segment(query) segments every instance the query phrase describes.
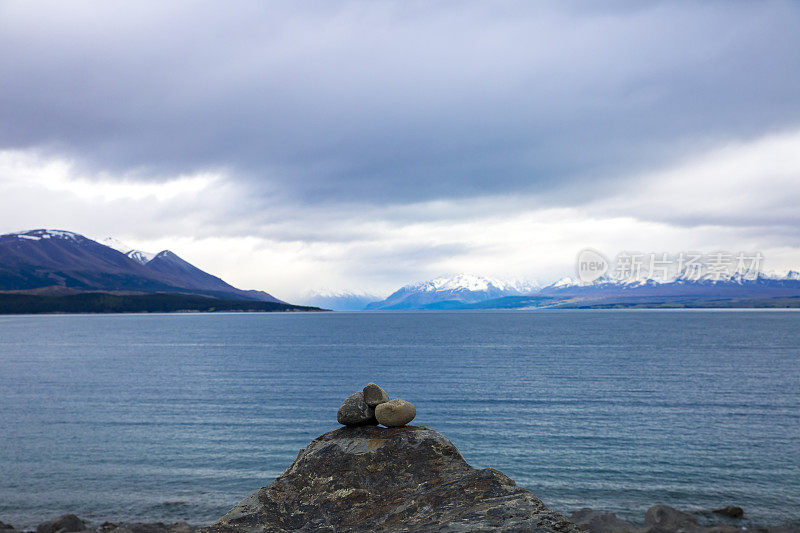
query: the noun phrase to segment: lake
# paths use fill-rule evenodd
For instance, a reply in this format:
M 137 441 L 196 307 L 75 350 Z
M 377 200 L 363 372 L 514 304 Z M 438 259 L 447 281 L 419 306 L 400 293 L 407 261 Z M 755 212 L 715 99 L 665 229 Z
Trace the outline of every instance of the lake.
M 312 438 L 337 427 L 336 412 L 345 396 L 373 381 L 417 406 L 416 424 L 431 427 L 447 435 L 474 467 L 497 467 L 554 509 L 566 513 L 584 506 L 612 511 L 640 522 L 646 507 L 661 502 L 687 511 L 732 504 L 743 506 L 749 522 L 762 524 L 800 517 L 800 313 L 787 311 L 641 310 L 344 313 L 2 316 L 0 327 L 0 520 L 25 528 L 68 511 L 95 522 L 124 520 L 211 523 L 250 492 L 273 481 Z

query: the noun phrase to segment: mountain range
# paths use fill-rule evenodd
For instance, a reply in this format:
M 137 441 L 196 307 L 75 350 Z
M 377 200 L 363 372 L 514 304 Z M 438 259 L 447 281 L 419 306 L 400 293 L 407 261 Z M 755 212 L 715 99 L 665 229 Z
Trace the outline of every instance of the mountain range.
M 800 272 L 790 271 L 784 274 L 759 274 L 751 278 L 735 275 L 714 279 L 679 276 L 669 280 L 643 279 L 624 281 L 604 277 L 587 284 L 567 277 L 544 287 L 529 282 L 509 282 L 467 274 L 439 278 L 402 287 L 383 300 L 370 303 L 364 308 L 371 310 L 493 309 L 552 308 L 657 307 L 800 307 Z
M 365 292 L 320 290 L 316 290 L 307 292 L 299 301 L 304 305 L 312 306 L 339 311 L 358 311 L 365 310 L 368 304 L 383 299 L 378 295 Z
M 539 289 L 538 285 L 532 282 L 511 282 L 470 274 L 459 274 L 451 277 L 439 277 L 428 281 L 407 285 L 394 292 L 384 300 L 370 303 L 364 308 L 368 310 L 436 309 L 447 308 L 456 308 L 488 300 L 512 296 L 519 296 L 533 293 Z
M 169 250 L 153 253 L 136 250 L 113 238 L 99 242 L 69 231 L 38 229 L 0 235 L 0 308 L 46 312 L 49 306 L 64 310 L 85 309 L 147 310 L 147 306 L 160 310 L 301 310 L 263 291 L 239 289 L 191 264 Z M 790 271 L 781 275 L 760 273 L 750 278 L 738 274 L 712 279 L 679 275 L 667 280 L 651 279 L 619 280 L 606 276 L 589 283 L 566 278 L 545 286 L 526 281 L 508 281 L 471 274 L 445 276 L 404 286 L 383 299 L 370 293 L 325 291 L 306 294 L 303 302 L 313 307 L 341 310 L 519 309 L 530 308 L 663 307 L 800 307 L 800 272 Z M 99 298 L 97 294 L 114 295 L 117 299 Z M 96 296 L 76 298 L 89 292 Z M 229 302 L 250 302 L 246 306 Z M 67 300 L 41 300 L 57 297 Z M 143 297 L 158 294 L 159 298 Z
M 119 295 L 139 295 L 156 293 L 209 298 L 228 301 L 262 302 L 279 305 L 263 307 L 272 309 L 290 305 L 263 291 L 239 289 L 196 267 L 169 250 L 153 254 L 132 249 L 113 239 L 107 239 L 101 243 L 76 233 L 60 230 L 38 229 L 0 235 L 0 292 L 41 296 L 61 296 L 92 292 L 100 292 Z

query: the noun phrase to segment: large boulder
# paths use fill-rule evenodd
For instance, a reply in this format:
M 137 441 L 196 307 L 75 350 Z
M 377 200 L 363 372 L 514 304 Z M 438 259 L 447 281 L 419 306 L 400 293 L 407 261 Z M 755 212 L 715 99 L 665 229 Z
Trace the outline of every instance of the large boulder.
M 424 427 L 383 428 L 371 426 L 341 428 L 327 433 L 312 441 L 274 482 L 249 495 L 206 531 L 214 532 L 365 531 L 421 532 L 510 531 L 520 532 L 551 531 L 578 533 L 578 528 L 563 516 L 551 511 L 535 496 L 495 469 L 476 470 L 466 462 L 453 444 L 442 434 Z
M 651 531 L 682 532 L 688 532 L 695 531 L 698 527 L 698 519 L 693 515 L 686 513 L 665 505 L 655 505 L 647 509 L 645 516 L 645 522 Z
M 171 524 L 167 524 L 159 522 L 153 523 L 129 523 L 121 524 L 111 529 L 115 533 L 193 533 L 197 528 L 186 523 L 182 522 Z
M 67 514 L 55 519 L 42 523 L 37 526 L 36 533 L 72 533 L 86 530 L 87 528 L 83 520 L 82 520 L 73 514 Z
M 584 508 L 575 512 L 570 516 L 570 520 L 590 533 L 608 533 L 631 532 L 639 530 L 635 525 L 616 516 L 614 513 Z

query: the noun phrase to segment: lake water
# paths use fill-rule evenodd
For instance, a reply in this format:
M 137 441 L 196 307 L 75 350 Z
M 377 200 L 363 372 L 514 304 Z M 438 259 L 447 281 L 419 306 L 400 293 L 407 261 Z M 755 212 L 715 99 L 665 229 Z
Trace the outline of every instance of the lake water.
M 689 510 L 734 504 L 742 506 L 752 523 L 771 523 L 800 518 L 800 313 L 743 311 L 593 311 L 570 310 L 283 314 L 44 316 L 0 316 L 0 519 L 21 528 L 69 511 L 91 520 L 184 520 L 200 524 L 214 521 L 243 497 L 280 474 L 312 438 L 337 427 L 336 412 L 342 399 L 371 380 L 380 384 L 393 396 L 413 401 L 419 413 L 415 422 L 446 434 L 474 467 L 497 467 L 557 510 L 566 513 L 584 506 L 610 510 L 639 522 L 648 505 L 663 503 Z

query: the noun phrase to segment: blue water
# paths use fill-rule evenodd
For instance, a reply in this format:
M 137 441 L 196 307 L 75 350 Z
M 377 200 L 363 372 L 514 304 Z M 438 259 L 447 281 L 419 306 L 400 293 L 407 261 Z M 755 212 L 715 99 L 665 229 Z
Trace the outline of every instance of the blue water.
M 498 468 L 563 513 L 585 506 L 611 510 L 639 522 L 646 507 L 659 502 L 690 510 L 729 504 L 742 505 L 752 523 L 775 523 L 800 516 L 800 313 L 741 311 L 586 311 L 573 310 L 392 313 L 49 316 L 0 317 L 0 519 L 23 528 L 68 511 L 92 520 L 184 520 L 199 524 L 214 521 L 247 494 L 277 477 L 309 440 L 336 427 L 336 411 L 342 399 L 371 380 L 380 383 L 393 396 L 411 400 L 417 407 L 417 423 L 446 433 L 473 466 Z

